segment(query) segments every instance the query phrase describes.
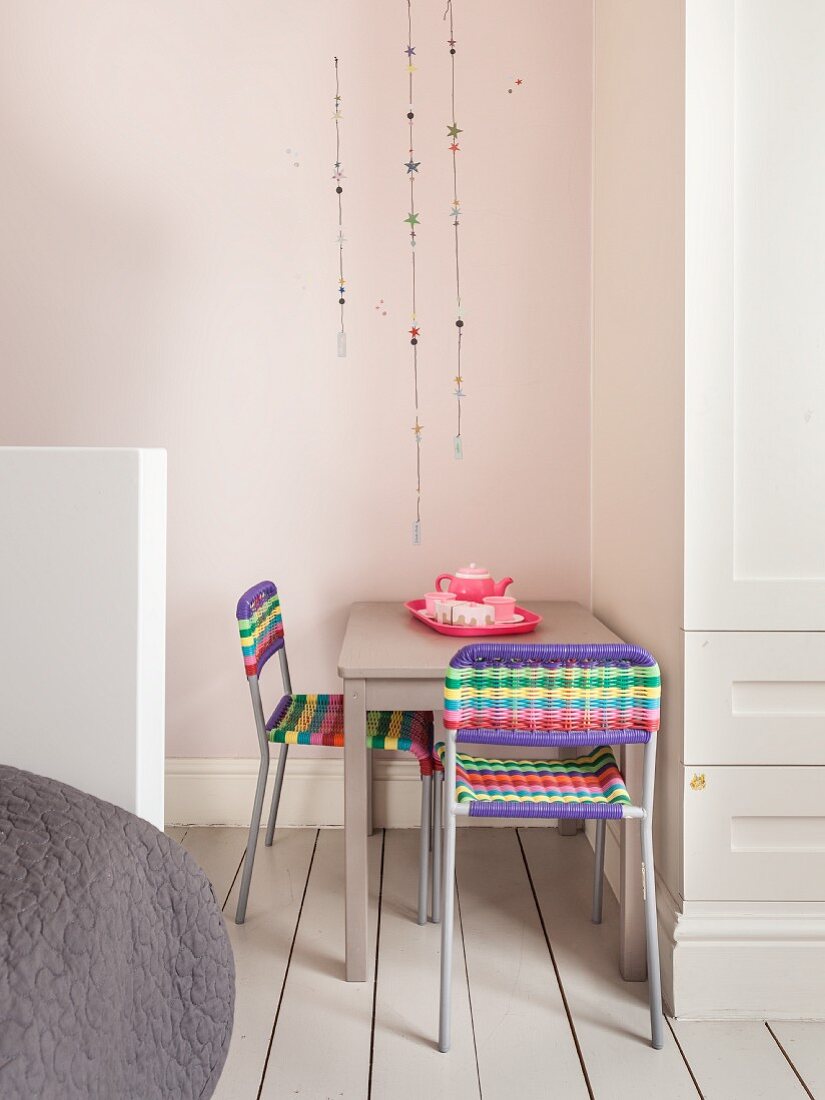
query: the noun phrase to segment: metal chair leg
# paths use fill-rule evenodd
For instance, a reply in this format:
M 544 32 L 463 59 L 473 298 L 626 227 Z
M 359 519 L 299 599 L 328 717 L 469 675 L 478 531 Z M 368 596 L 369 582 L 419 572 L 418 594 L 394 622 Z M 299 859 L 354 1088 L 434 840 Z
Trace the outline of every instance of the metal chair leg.
M 419 925 L 425 925 L 427 921 L 429 884 L 429 856 L 431 811 L 432 777 L 424 774 L 421 778 L 421 804 L 419 852 L 418 916 L 417 920 Z
M 645 746 L 643 766 L 643 789 L 642 800 L 645 816 L 641 821 L 642 883 L 644 901 L 647 961 L 652 1043 L 653 1049 L 661 1049 L 664 1041 L 664 1021 L 662 1003 L 654 857 L 653 852 L 653 823 L 652 819 L 656 752 L 656 736 L 654 732 Z
M 453 793 L 455 789 L 456 753 L 454 736 L 448 736 L 447 745 L 445 779 L 447 798 L 445 808 L 443 875 L 443 902 L 441 948 L 439 1047 L 440 1052 L 448 1052 L 451 1044 L 451 991 L 453 936 L 455 900 L 455 859 L 456 819 L 453 810 Z
M 435 771 L 434 776 L 433 798 L 434 802 L 432 850 L 433 854 L 432 871 L 432 922 L 438 924 L 441 920 L 442 865 L 443 845 L 443 831 L 442 826 L 444 791 L 443 771 Z
M 594 867 L 593 897 L 591 918 L 593 923 L 600 924 L 602 920 L 603 901 L 604 865 L 606 826 L 606 819 L 602 818 L 596 820 L 596 829 L 594 853 L 595 858 Z
M 649 994 L 651 1023 L 652 1045 L 654 1049 L 661 1049 L 663 1045 L 664 1023 L 663 1018 L 656 900 L 652 834 L 652 820 L 648 816 L 641 823 L 642 866 Z
M 235 924 L 244 924 L 248 896 L 256 850 L 269 764 L 269 753 L 268 745 L 261 750 L 261 758 L 246 851 L 243 872 L 235 918 Z
M 272 845 L 286 763 L 289 746 L 283 743 L 280 748 L 275 780 L 267 823 L 265 838 L 265 846 Z

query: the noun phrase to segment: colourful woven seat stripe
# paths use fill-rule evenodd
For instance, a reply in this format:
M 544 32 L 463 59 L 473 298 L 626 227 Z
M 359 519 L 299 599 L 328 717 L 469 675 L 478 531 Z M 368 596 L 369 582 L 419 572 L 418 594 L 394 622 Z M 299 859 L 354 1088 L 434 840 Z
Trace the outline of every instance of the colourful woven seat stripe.
M 269 741 L 287 744 L 311 745 L 342 748 L 345 742 L 344 727 L 343 695 L 295 695 L 283 697 L 267 723 Z M 435 761 L 433 753 L 433 717 L 431 712 L 370 711 L 367 715 L 367 744 L 369 748 L 411 752 L 417 759 L 422 776 L 431 774 L 434 768 L 441 768 L 440 761 Z
M 283 628 L 279 598 L 276 587 L 272 582 L 263 582 L 242 595 L 236 609 L 245 670 L 248 677 L 258 674 L 269 658 L 283 646 Z
M 610 733 L 610 743 L 645 740 L 658 728 L 661 684 L 659 669 L 652 657 L 639 647 L 623 645 L 486 645 L 465 646 L 453 659 L 447 672 L 445 687 L 445 727 L 458 730 L 571 734 L 570 743 L 587 743 L 586 732 Z M 532 744 L 566 743 L 564 736 L 531 739 Z M 518 737 L 507 735 L 497 743 L 520 744 Z
M 632 803 L 610 747 L 600 747 L 588 754 L 571 759 L 546 761 L 489 759 L 457 754 L 455 795 L 457 803 L 470 803 L 470 814 L 476 814 L 478 804 L 488 804 L 491 808 L 479 816 L 556 816 L 550 811 L 567 807 L 559 816 L 621 816 L 621 807 Z M 492 806 L 497 805 L 500 809 L 511 804 L 516 807 L 498 815 Z M 436 751 L 442 763 L 446 747 L 439 743 Z M 534 813 L 535 806 L 545 806 L 544 812 L 538 815 Z M 605 813 L 606 808 L 613 808 L 615 812 Z

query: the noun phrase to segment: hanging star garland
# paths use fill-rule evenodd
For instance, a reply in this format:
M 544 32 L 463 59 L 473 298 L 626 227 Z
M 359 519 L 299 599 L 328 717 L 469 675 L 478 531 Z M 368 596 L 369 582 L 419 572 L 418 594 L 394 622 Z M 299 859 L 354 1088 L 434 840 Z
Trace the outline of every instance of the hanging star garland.
M 346 357 L 345 305 L 346 301 L 345 295 L 346 281 L 344 277 L 344 251 L 343 246 L 346 242 L 343 232 L 342 213 L 342 181 L 345 177 L 342 171 L 341 156 L 340 125 L 343 116 L 340 110 L 339 65 L 337 56 L 334 60 L 335 80 L 334 113 L 336 156 L 332 178 L 336 185 L 335 191 L 337 196 L 338 216 L 338 234 L 336 240 L 338 251 L 338 277 L 337 288 L 340 311 L 340 327 L 337 338 L 337 352 L 339 357 Z
M 462 355 L 462 342 L 464 322 L 462 315 L 459 230 L 460 201 L 457 196 L 457 154 L 460 150 L 458 138 L 464 132 L 455 122 L 456 106 L 455 84 L 456 64 L 456 41 L 454 31 L 453 6 L 452 0 L 447 0 L 447 5 L 443 19 L 449 18 L 449 37 L 447 41 L 450 57 L 451 91 L 450 116 L 452 121 L 447 126 L 447 137 L 452 138 L 448 148 L 452 156 L 452 170 L 453 198 L 449 216 L 452 221 L 454 237 L 456 311 L 456 361 L 457 367 L 453 394 L 456 399 L 456 433 L 454 437 L 454 458 L 463 459 L 462 420 L 462 401 L 466 395 L 463 388 Z
M 418 349 L 420 332 L 416 314 L 416 249 L 417 239 L 416 228 L 419 224 L 419 216 L 416 211 L 415 188 L 420 162 L 414 159 L 414 74 L 416 68 L 412 61 L 416 50 L 412 40 L 412 0 L 407 0 L 407 45 L 403 52 L 407 57 L 408 89 L 408 110 L 407 115 L 409 143 L 409 159 L 404 165 L 409 183 L 409 213 L 403 222 L 409 225 L 411 275 L 411 326 L 409 333 L 412 356 L 412 366 L 415 422 L 413 428 L 416 451 L 416 505 L 412 536 L 413 545 L 421 544 L 421 447 L 423 426 L 420 422 Z

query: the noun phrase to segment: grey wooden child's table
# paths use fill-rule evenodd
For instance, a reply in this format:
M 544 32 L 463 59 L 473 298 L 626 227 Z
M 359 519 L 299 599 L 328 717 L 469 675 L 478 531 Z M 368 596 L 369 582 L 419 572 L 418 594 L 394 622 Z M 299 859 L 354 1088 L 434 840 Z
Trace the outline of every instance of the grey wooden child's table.
M 437 738 L 445 674 L 450 659 L 467 639 L 446 637 L 415 621 L 400 601 L 357 603 L 352 606 L 337 666 L 343 681 L 346 738 L 344 753 L 345 789 L 346 915 L 346 980 L 355 982 L 367 980 L 367 935 L 368 889 L 367 842 L 369 811 L 368 755 L 366 745 L 366 710 L 422 709 L 435 711 Z M 639 830 L 639 822 L 629 821 L 618 831 L 621 848 L 620 917 L 620 970 L 626 981 L 644 981 L 646 972 Z M 534 633 L 500 639 L 515 643 L 603 643 L 623 641 L 578 603 L 524 599 L 523 604 L 544 618 Z M 642 746 L 624 745 L 623 775 L 633 801 L 640 800 Z

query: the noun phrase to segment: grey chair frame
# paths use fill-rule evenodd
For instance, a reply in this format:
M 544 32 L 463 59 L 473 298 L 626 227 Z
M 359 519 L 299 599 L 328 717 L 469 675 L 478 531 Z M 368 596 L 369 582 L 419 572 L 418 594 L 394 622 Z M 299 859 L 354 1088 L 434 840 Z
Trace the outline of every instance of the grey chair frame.
M 642 875 L 652 1047 L 660 1050 L 664 1042 L 664 1019 L 662 1007 L 652 823 L 657 735 L 654 731 L 644 746 L 642 805 L 623 806 L 621 820 L 639 819 L 641 827 Z M 456 817 L 469 815 L 469 805 L 455 800 L 457 739 L 455 730 L 445 729 L 445 740 L 443 856 L 443 898 L 439 1030 L 438 1047 L 441 1052 L 450 1051 L 451 1039 L 452 959 L 454 929 L 455 881 Z M 594 882 L 591 919 L 600 924 L 602 917 L 605 836 L 606 818 L 597 819 Z
M 260 757 L 256 788 L 235 918 L 235 924 L 244 924 L 257 845 L 270 762 L 270 746 L 275 743 L 269 740 L 258 674 L 247 676 L 255 721 Z M 428 890 L 430 865 L 432 805 L 432 775 L 422 775 L 421 814 L 421 829 L 419 859 L 419 883 L 417 909 L 417 921 L 420 926 L 426 924 L 428 919 Z M 281 743 L 266 828 L 265 843 L 266 847 L 272 846 L 289 746 Z M 278 651 L 284 695 L 292 695 L 292 690 L 285 640 Z M 368 834 L 373 833 L 371 788 L 372 784 L 371 754 L 368 753 Z M 440 859 L 437 849 L 433 859 L 433 870 Z M 433 897 L 437 893 L 435 879 L 433 885 Z

